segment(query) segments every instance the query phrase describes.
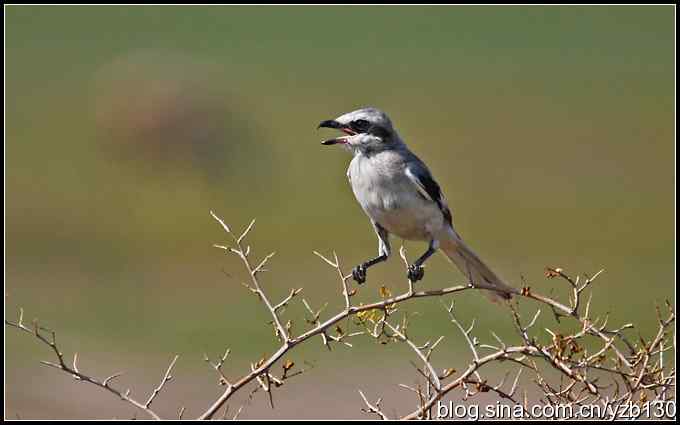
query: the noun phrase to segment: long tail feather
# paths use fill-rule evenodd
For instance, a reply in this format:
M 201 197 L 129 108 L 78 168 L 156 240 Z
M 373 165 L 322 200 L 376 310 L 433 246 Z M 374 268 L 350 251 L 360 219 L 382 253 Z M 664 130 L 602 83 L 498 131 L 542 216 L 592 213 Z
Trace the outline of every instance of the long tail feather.
M 484 292 L 491 301 L 496 302 L 510 299 L 512 295 L 519 293 L 516 289 L 508 285 L 492 271 L 460 237 L 455 232 L 451 232 L 450 236 L 440 241 L 440 247 L 445 254 L 460 270 L 475 287 L 483 288 L 489 290 Z

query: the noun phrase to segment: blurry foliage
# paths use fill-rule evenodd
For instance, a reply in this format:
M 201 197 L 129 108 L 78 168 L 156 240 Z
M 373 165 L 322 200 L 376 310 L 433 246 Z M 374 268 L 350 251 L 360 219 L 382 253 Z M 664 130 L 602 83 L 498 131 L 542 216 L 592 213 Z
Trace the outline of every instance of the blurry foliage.
M 188 166 L 198 173 L 203 172 L 213 183 L 227 178 L 247 177 L 239 163 L 244 158 L 260 156 L 264 148 L 256 136 L 257 131 L 247 114 L 241 111 L 238 99 L 229 93 L 220 81 L 214 66 L 199 63 L 191 58 L 172 51 L 139 50 L 115 59 L 100 70 L 95 81 L 95 123 L 99 130 L 97 140 L 107 148 L 105 154 L 139 160 L 136 166 L 163 170 L 162 175 L 173 172 L 174 167 Z

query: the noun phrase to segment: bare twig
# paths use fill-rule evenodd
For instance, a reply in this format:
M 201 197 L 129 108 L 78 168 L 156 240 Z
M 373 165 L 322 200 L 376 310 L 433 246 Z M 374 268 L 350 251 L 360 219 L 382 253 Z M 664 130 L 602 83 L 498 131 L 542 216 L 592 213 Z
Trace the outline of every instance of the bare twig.
M 375 414 L 383 420 L 388 420 L 389 418 L 384 414 L 380 408 L 380 404 L 382 400 L 380 398 L 374 403 L 370 403 L 365 396 L 363 392 L 360 390 L 358 391 L 367 407 L 367 409 L 361 409 L 366 412 Z
M 145 408 L 149 408 L 155 398 L 160 392 L 163 388 L 166 383 L 172 379 L 171 371 L 175 364 L 179 356 L 175 354 L 175 356 L 171 362 L 158 386 L 154 389 L 152 393 L 145 403 Z
M 57 363 L 46 361 L 40 362 L 46 365 L 63 371 L 68 374 L 72 375 L 76 380 L 89 383 L 110 392 L 129 404 L 142 411 L 154 419 L 160 420 L 159 415 L 151 409 L 149 405 L 140 402 L 132 398 L 130 390 L 122 391 L 114 388 L 110 386 L 111 381 L 123 373 L 117 373 L 110 376 L 101 381 L 96 378 L 77 370 L 77 356 L 74 356 L 74 367 L 70 367 L 64 362 L 63 355 L 56 343 L 56 332 L 50 331 L 52 339 L 47 339 L 42 332 L 46 329 L 39 326 L 37 320 L 33 322 L 33 328 L 30 328 L 23 324 L 23 309 L 21 309 L 18 322 L 14 322 L 5 320 L 5 324 L 18 329 L 34 336 L 41 342 L 50 347 L 54 353 L 57 359 Z
M 380 289 L 381 299 L 365 304 L 353 305 L 352 297 L 356 291 L 350 288 L 351 275 L 344 275 L 337 253 L 330 258 L 313 251 L 338 274 L 344 307 L 322 318 L 328 302 L 315 311 L 305 299 L 301 300 L 309 315 L 306 327 L 296 337 L 292 333 L 292 320 L 283 320 L 288 306 L 296 300 L 303 288 L 291 288 L 287 296 L 273 305 L 259 279 L 275 253 L 268 254 L 259 261 L 251 261 L 251 248 L 245 241 L 255 225 L 255 219 L 237 236 L 221 218 L 211 212 L 212 216 L 232 239 L 231 245 L 214 245 L 226 252 L 237 256 L 249 274 L 249 283 L 243 283 L 264 304 L 281 345 L 272 353 L 251 364 L 248 372 L 230 381 L 222 370 L 230 349 L 214 363 L 205 354 L 204 359 L 217 373 L 224 390 L 198 418 L 211 419 L 222 407 L 225 419 L 229 410 L 225 403 L 244 388 L 250 387 L 248 399 L 233 416 L 235 420 L 258 391 L 265 392 L 270 406 L 274 407 L 274 390 L 284 386 L 289 379 L 305 372 L 286 356 L 296 347 L 318 336 L 328 350 L 337 343 L 352 347 L 348 339 L 366 334 L 385 344 L 394 340 L 405 342 L 423 362 L 422 367 L 412 363 L 425 382 L 400 386 L 415 394 L 418 404 L 414 411 L 401 416 L 402 419 L 432 418 L 435 404 L 451 391 L 460 390 L 464 400 L 485 392 L 520 406 L 528 418 L 529 402 L 527 390 L 523 389 L 520 397 L 520 377 L 524 368 L 531 369 L 536 376 L 533 381 L 541 392 L 539 401 L 543 403 L 576 405 L 586 403 L 613 405 L 653 399 L 665 401 L 673 399 L 676 373 L 664 356 L 665 352 L 675 348 L 674 328 L 675 312 L 667 301 L 667 314 L 657 308 L 659 328 L 652 338 L 635 343 L 628 334 L 633 325 L 628 323 L 617 328 L 608 326 L 608 315 L 596 316 L 592 301 L 592 292 L 587 290 L 601 274 L 602 270 L 590 277 L 570 276 L 561 268 L 547 268 L 545 276 L 566 282 L 570 291 L 566 302 L 538 293 L 525 283 L 515 298 L 531 300 L 551 310 L 557 322 L 564 318 L 575 325 L 576 330 L 566 334 L 549 327 L 538 329 L 539 308 L 528 321 L 520 314 L 518 305 L 510 305 L 511 317 L 517 332 L 515 344 L 507 343 L 491 330 L 492 343 L 481 343 L 472 333 L 476 324 L 473 317 L 465 327 L 454 313 L 452 302 L 446 309 L 450 320 L 460 331 L 472 357 L 458 373 L 450 364 L 439 375 L 431 356 L 444 337 L 418 346 L 407 333 L 407 315 L 399 325 L 389 320 L 401 305 L 418 298 L 452 296 L 464 291 L 479 290 L 468 283 L 439 289 L 417 290 L 411 280 L 402 294 L 393 296 L 385 286 Z M 131 399 L 131 390 L 121 391 L 110 385 L 122 373 L 115 373 L 100 381 L 80 371 L 78 352 L 69 366 L 57 345 L 55 332 L 39 325 L 37 320 L 28 325 L 24 324 L 24 312 L 20 310 L 18 321 L 5 323 L 35 337 L 52 349 L 56 360 L 41 363 L 61 370 L 79 380 L 105 389 L 154 419 L 160 419 L 150 406 L 172 377 L 172 370 L 178 358 L 174 357 L 160 382 L 144 403 Z M 494 386 L 482 374 L 486 365 L 506 362 L 519 367 L 511 386 L 507 388 L 511 370 Z M 372 403 L 358 390 L 365 405 L 362 411 L 388 420 L 380 406 L 382 398 Z M 364 331 L 353 332 L 340 322 L 354 317 L 365 327 Z M 559 371 L 559 383 L 547 379 L 546 370 Z M 399 253 L 405 265 L 409 265 L 403 245 Z M 274 373 L 274 367 L 280 360 L 282 373 Z M 183 406 L 177 415 L 181 420 L 185 411 Z

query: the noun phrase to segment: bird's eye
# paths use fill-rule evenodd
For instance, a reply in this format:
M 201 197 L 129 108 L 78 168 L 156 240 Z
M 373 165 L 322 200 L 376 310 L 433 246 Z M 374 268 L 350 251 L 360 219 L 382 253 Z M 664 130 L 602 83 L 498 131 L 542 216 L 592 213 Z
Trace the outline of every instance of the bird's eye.
M 363 131 L 367 130 L 370 124 L 367 120 L 361 119 L 352 122 L 352 128 L 353 126 L 356 130 Z

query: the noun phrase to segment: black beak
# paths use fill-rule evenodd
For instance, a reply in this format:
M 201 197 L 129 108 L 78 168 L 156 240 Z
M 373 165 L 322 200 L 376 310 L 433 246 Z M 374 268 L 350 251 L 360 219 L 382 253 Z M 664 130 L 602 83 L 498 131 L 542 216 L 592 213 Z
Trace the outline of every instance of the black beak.
M 317 128 L 333 128 L 338 129 L 342 128 L 342 125 L 338 122 L 334 120 L 325 120 L 320 123 Z
M 334 120 L 325 120 L 320 123 L 317 128 L 328 128 L 341 129 L 344 127 L 340 123 Z M 332 145 L 340 142 L 339 141 L 338 139 L 329 139 L 331 140 L 326 140 L 322 142 L 320 142 L 324 145 Z

